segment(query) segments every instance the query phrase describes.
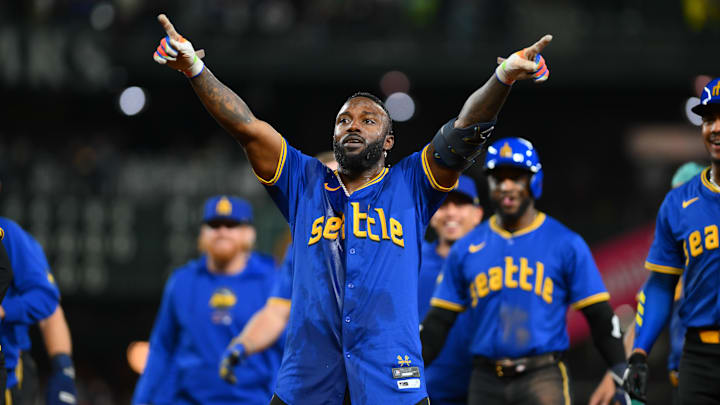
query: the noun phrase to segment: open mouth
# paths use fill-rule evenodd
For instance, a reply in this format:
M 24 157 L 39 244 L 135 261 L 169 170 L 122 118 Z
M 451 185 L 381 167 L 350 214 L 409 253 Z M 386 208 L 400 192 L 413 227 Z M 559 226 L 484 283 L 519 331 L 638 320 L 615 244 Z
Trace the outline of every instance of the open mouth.
M 346 146 L 353 145 L 363 145 L 365 144 L 365 140 L 361 137 L 357 135 L 351 135 L 346 135 L 342 141 L 342 145 Z

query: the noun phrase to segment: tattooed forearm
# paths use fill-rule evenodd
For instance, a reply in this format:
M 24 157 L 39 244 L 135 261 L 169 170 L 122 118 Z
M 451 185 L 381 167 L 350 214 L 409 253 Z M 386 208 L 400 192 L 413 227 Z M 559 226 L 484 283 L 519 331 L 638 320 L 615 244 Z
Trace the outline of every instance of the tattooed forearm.
M 499 111 L 503 105 L 510 91 L 510 87 L 501 84 L 493 75 L 482 87 L 474 92 L 466 101 L 458 117 L 457 126 L 462 127 L 466 127 L 481 122 L 487 122 L 495 119 Z
M 242 130 L 244 125 L 252 123 L 255 118 L 246 103 L 235 93 L 217 79 L 207 67 L 206 67 L 203 73 L 190 81 L 194 90 L 207 110 L 223 128 L 227 131 L 237 140 L 242 143 L 247 140 L 245 135 Z

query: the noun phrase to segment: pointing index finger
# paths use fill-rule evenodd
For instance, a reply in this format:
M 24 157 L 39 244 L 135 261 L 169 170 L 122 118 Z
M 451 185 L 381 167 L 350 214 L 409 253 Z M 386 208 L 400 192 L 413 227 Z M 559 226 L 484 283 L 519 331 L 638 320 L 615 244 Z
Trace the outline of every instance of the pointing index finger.
M 182 37 L 178 34 L 173 25 L 165 14 L 161 14 L 156 18 L 161 25 L 165 31 L 168 36 L 173 39 L 179 41 Z
M 553 38 L 550 34 L 544 36 L 534 44 L 528 49 L 531 52 L 535 54 L 541 53 L 544 48 L 551 42 Z

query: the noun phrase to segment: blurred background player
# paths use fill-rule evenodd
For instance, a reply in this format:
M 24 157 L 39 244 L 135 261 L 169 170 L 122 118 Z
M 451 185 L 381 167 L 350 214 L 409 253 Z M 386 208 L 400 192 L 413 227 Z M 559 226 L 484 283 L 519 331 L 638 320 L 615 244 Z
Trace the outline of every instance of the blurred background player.
M 669 377 L 669 381 L 672 387 L 672 400 L 674 405 L 679 405 L 678 387 L 679 379 L 679 363 L 686 330 L 679 318 L 679 310 L 682 300 L 682 278 L 676 288 L 670 327 L 670 348 L 667 361 L 667 366 Z M 590 398 L 589 405 L 604 405 L 620 403 L 624 403 L 624 398 L 618 398 L 616 385 L 610 373 L 608 372 Z M 671 179 L 671 187 L 676 188 L 688 181 L 700 173 L 705 168 L 694 162 L 687 162 L 678 168 Z M 627 354 L 631 353 L 634 342 L 635 334 L 634 319 L 625 332 L 624 347 Z
M 7 387 L 5 394 L 9 404 L 26 404 L 31 402 L 22 396 L 22 364 L 20 357 L 21 348 L 29 344 L 27 330 L 29 326 L 49 317 L 57 310 L 59 301 L 59 292 L 52 280 L 47 260 L 39 243 L 12 220 L 0 216 L 0 226 L 5 232 L 3 243 L 7 251 L 14 272 L 14 276 L 5 298 L 0 306 L 0 342 L 5 358 L 5 366 L 8 374 Z M 58 397 L 62 396 L 63 402 L 53 401 L 49 403 L 75 403 L 74 386 L 66 391 L 57 391 Z
M 39 321 L 37 325 L 43 340 L 44 346 L 51 363 L 51 372 L 47 382 L 45 396 L 46 404 L 74 404 L 77 400 L 77 394 L 75 384 L 75 370 L 72 359 L 72 343 L 70 331 L 61 305 L 59 304 L 50 317 Z M 19 381 L 19 395 L 25 403 L 34 404 L 39 393 L 38 367 L 31 354 L 31 340 L 29 334 L 29 325 L 23 324 L 17 324 L 10 333 L 14 335 L 13 340 L 17 341 L 20 352 L 20 361 L 23 366 L 16 371 Z
M 254 315 L 244 328 L 242 332 L 230 342 L 224 353 L 220 363 L 219 373 L 221 377 L 229 383 L 233 384 L 237 382 L 234 368 L 242 364 L 248 356 L 265 350 L 273 345 L 281 336 L 289 320 L 291 304 L 292 276 L 292 244 L 285 249 L 283 262 L 279 270 L 278 280 L 264 307 Z M 318 154 L 314 157 L 331 170 L 337 170 L 338 164 L 332 151 L 326 151 Z
M 720 404 L 720 250 L 719 217 L 717 213 L 720 208 L 720 90 L 720 79 L 714 79 L 704 87 L 699 104 L 691 110 L 702 117 L 701 135 L 712 165 L 684 184 L 668 192 L 658 212 L 654 239 L 649 251 L 645 266 L 651 273 L 638 301 L 636 321 L 636 336 L 625 379 L 626 390 L 635 401 L 647 402 L 647 356 L 658 336 L 671 317 L 675 289 L 679 279 L 683 278 L 683 300 L 679 307 L 679 319 L 687 329 L 679 370 L 679 400 L 681 404 Z
M 167 283 L 161 304 L 151 336 L 147 363 L 135 389 L 133 404 L 183 403 L 222 404 L 267 404 L 271 396 L 276 372 L 280 362 L 280 348 L 266 351 L 248 360 L 249 366 L 239 371 L 239 384 L 232 386 L 224 383 L 217 375 L 217 363 L 227 344 L 243 327 L 254 313 L 263 306 L 276 280 L 276 273 L 273 260 L 269 257 L 252 251 L 256 236 L 252 221 L 251 206 L 241 198 L 229 196 L 216 196 L 206 200 L 198 244 L 203 256 L 174 271 Z
M 13 275 L 12 267 L 10 261 L 7 251 L 3 243 L 0 243 L 0 302 L 3 300 L 12 281 Z M 7 383 L 7 372 L 5 368 L 5 362 L 2 348 L 0 346 L 0 388 L 3 394 L 0 397 L 0 404 L 5 405 L 6 403 L 6 398 L 5 391 Z M 0 228 L 0 240 L 1 242 L 5 235 L 4 229 Z
M 423 242 L 418 295 L 419 319 L 423 319 L 427 313 L 434 290 L 442 278 L 441 269 L 452 245 L 478 225 L 483 218 L 483 211 L 479 204 L 479 198 L 475 182 L 469 176 L 461 175 L 456 189 L 452 191 L 431 219 L 430 226 L 438 238 L 432 242 Z M 472 369 L 472 357 L 469 350 L 470 335 L 469 314 L 461 314 L 449 333 L 445 346 L 432 364 L 426 366 L 426 382 L 429 396 L 433 405 L 467 405 L 468 386 Z
M 567 370 L 561 358 L 569 343 L 566 327 L 567 306 L 582 310 L 590 325 L 594 343 L 619 382 L 625 363 L 619 322 L 608 303 L 609 297 L 589 249 L 581 237 L 550 217 L 535 208 L 535 200 L 541 197 L 543 173 L 537 152 L 531 143 L 521 138 L 505 138 L 488 147 L 485 164 L 490 190 L 490 195 L 496 214 L 453 246 L 443 268 L 443 280 L 436 291 L 422 329 L 423 355 L 429 365 L 436 358 L 459 312 L 468 311 L 471 317 L 471 351 L 474 356 L 474 366 L 469 389 L 468 404 L 571 404 Z
M 349 97 L 336 115 L 332 140 L 339 169 L 334 173 L 316 160 L 291 147 L 271 125 L 255 117 L 244 101 L 214 77 L 187 40 L 180 36 L 164 14 L 157 17 L 166 33 L 153 56 L 154 61 L 184 73 L 206 109 L 242 146 L 255 173 L 291 226 L 293 241 L 293 298 L 285 352 L 272 404 L 351 402 L 356 405 L 386 403 L 427 403 L 420 343 L 417 335 L 417 279 L 420 257 L 420 241 L 431 217 L 448 192 L 454 188 L 461 171 L 473 164 L 493 128 L 497 116 L 516 79 L 546 80 L 550 72 L 539 53 L 553 38 L 547 34 L 532 46 L 497 61 L 496 73 L 467 99 L 458 116 L 447 122 L 426 147 L 387 169 L 385 157 L 395 144 L 391 118 L 383 102 L 371 93 L 357 93 Z M 393 375 L 392 369 L 409 365 L 410 374 Z

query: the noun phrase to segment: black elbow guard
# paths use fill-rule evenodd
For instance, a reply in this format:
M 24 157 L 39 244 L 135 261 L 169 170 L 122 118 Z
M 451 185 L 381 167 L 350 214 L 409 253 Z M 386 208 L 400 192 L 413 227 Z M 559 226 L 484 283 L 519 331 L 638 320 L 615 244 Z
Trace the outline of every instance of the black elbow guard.
M 434 148 L 434 157 L 438 163 L 451 169 L 458 170 L 465 170 L 475 163 L 475 158 L 482 152 L 482 148 L 491 135 L 495 125 L 495 121 L 484 123 L 478 123 L 466 128 L 455 128 L 454 124 L 457 118 L 453 118 L 449 122 L 442 126 L 433 139 L 432 143 Z

